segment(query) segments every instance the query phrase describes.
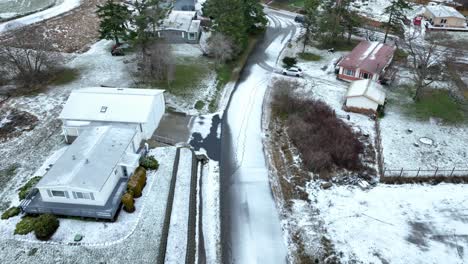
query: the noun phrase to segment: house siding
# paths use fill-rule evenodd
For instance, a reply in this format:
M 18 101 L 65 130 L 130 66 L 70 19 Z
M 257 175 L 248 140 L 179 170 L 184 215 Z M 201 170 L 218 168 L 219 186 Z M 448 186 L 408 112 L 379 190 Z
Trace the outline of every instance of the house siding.
M 195 39 L 192 40 L 190 39 L 187 31 L 179 30 L 174 30 L 168 29 L 166 30 L 161 30 L 157 31 L 157 34 L 158 38 L 163 39 L 168 43 L 176 44 L 187 43 L 191 44 L 195 44 L 199 43 L 200 36 L 200 32 L 192 32 L 196 34 Z
M 358 96 L 360 97 L 353 97 L 347 98 L 346 102 L 346 106 L 350 108 L 368 109 L 376 111 L 378 106 L 379 105 L 375 102 L 363 96 Z

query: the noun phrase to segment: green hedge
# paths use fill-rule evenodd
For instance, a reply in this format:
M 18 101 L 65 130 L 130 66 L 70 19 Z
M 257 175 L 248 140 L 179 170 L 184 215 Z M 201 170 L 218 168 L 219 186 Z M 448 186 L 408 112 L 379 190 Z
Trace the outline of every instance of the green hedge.
M 19 199 L 20 201 L 26 198 L 26 197 L 30 191 L 32 187 L 36 185 L 40 180 L 43 177 L 38 176 L 34 176 L 36 177 L 31 178 L 26 184 L 19 189 Z
M 8 209 L 1 215 L 1 219 L 7 219 L 11 217 L 13 217 L 19 214 L 20 212 L 20 208 L 18 207 L 12 207 Z
M 59 226 L 59 222 L 57 218 L 54 215 L 50 214 L 44 214 L 42 215 L 41 215 L 37 218 L 36 219 L 34 223 L 34 232 L 36 237 L 40 240 L 48 240 L 55 233 Z
M 36 218 L 28 216 L 24 216 L 16 225 L 16 227 L 14 233 L 15 234 L 25 235 L 33 231 L 34 229 L 34 225 Z
M 159 164 L 157 160 L 153 157 L 155 156 L 145 156 L 140 159 L 140 166 L 146 169 L 147 170 L 156 170 L 159 168 Z

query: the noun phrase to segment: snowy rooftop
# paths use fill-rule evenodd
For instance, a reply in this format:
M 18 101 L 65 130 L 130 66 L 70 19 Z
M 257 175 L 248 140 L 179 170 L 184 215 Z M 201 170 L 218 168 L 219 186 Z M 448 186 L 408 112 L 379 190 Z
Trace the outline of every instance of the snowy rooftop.
M 164 90 L 150 89 L 118 88 L 109 88 L 96 87 L 92 88 L 85 88 L 76 90 L 71 93 L 59 117 L 61 119 L 88 121 L 128 122 L 131 123 L 145 123 L 153 108 L 154 99 L 159 95 L 163 94 Z
M 454 17 L 464 19 L 466 18 L 454 8 L 452 7 L 441 5 L 437 5 L 435 6 L 427 6 L 426 9 L 428 11 L 434 15 L 436 17 Z
M 194 11 L 183 11 L 173 10 L 163 22 L 161 28 L 165 29 L 169 29 L 180 30 L 189 32 L 197 32 L 200 24 L 198 20 L 194 20 L 196 16 L 196 12 Z
M 360 69 L 370 73 L 375 73 L 379 74 L 392 60 L 395 49 L 396 48 L 382 43 L 377 42 L 361 41 L 349 54 L 343 58 L 338 65 L 345 68 Z
M 361 80 L 353 81 L 347 91 L 346 98 L 363 96 L 383 106 L 385 99 L 385 92 L 382 86 L 376 82 L 369 79 Z
M 115 166 L 120 162 L 133 138 L 136 132 L 136 127 L 133 125 L 122 125 L 120 126 L 102 126 L 92 127 L 85 130 L 62 155 L 40 181 L 37 185 L 38 188 L 43 187 L 64 187 L 77 188 L 92 191 L 100 191 L 103 186 L 111 174 Z

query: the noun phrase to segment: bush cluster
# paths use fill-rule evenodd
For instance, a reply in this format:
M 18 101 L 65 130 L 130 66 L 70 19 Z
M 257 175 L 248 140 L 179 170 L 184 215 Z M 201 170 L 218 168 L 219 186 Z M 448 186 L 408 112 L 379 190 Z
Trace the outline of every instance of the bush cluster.
M 12 207 L 8 209 L 1 215 L 1 219 L 7 219 L 11 217 L 13 217 L 19 214 L 20 212 L 20 208 L 18 207 Z
M 14 233 L 15 234 L 25 235 L 33 231 L 34 231 L 34 225 L 36 218 L 29 216 L 24 216 L 16 225 L 16 227 Z
M 153 157 L 155 156 L 145 156 L 140 159 L 140 166 L 146 169 L 147 170 L 156 170 L 159 168 L 159 164 L 157 160 Z
M 286 68 L 288 68 L 292 67 L 297 64 L 297 59 L 294 57 L 284 57 L 282 61 L 283 62 L 283 66 Z
M 142 191 L 146 183 L 146 178 L 147 180 L 146 174 L 146 170 L 142 167 L 138 167 L 130 178 L 127 185 L 127 192 L 129 192 L 133 197 L 137 198 L 141 196 L 142 195 Z
M 19 199 L 20 201 L 26 198 L 26 197 L 32 188 L 33 187 L 39 182 L 42 177 L 38 176 L 34 176 L 36 177 L 31 178 L 26 184 L 19 189 Z
M 360 155 L 364 150 L 363 144 L 358 140 L 358 136 L 350 127 L 337 117 L 335 113 L 325 102 L 317 100 L 298 98 L 292 94 L 291 89 L 275 89 L 272 103 L 273 113 L 283 118 L 288 126 L 288 133 L 293 143 L 297 147 L 301 154 L 304 164 L 308 170 L 315 172 L 329 171 L 336 167 L 349 170 L 357 171 L 363 168 L 362 164 L 360 160 Z
M 135 211 L 134 202 L 134 198 L 132 194 L 127 192 L 122 196 L 122 201 L 124 208 L 125 211 L 131 213 Z
M 40 240 L 48 240 L 55 232 L 58 229 L 59 225 L 59 221 L 54 215 L 50 214 L 43 214 L 41 215 L 35 219 L 34 224 L 34 232 L 36 237 Z

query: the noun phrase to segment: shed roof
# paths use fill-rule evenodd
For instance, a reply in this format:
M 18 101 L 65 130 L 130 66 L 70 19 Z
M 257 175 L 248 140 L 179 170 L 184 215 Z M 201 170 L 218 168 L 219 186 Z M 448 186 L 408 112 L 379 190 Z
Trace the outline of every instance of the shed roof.
M 346 98 L 359 97 L 365 97 L 379 104 L 379 105 L 383 105 L 385 101 L 385 92 L 382 86 L 376 82 L 369 79 L 361 80 L 353 81 L 347 91 Z
M 136 125 L 120 125 L 118 126 L 101 126 L 91 127 L 85 130 L 62 155 L 39 182 L 36 187 L 41 188 L 50 188 L 57 187 L 79 189 L 96 192 L 99 192 L 112 173 L 116 165 L 120 162 L 133 138 L 136 133 Z
M 145 123 L 152 110 L 154 99 L 163 94 L 164 90 L 150 89 L 116 88 L 90 87 L 92 88 L 85 88 L 72 91 L 59 117 L 61 119 L 71 120 L 90 121 L 120 122 L 137 123 Z
M 434 6 L 426 6 L 426 10 L 427 10 L 431 13 L 436 17 L 454 17 L 462 19 L 465 19 L 465 17 L 454 8 L 449 6 L 440 5 L 436 5 Z
M 199 28 L 200 24 L 199 20 L 195 20 L 196 15 L 196 11 L 186 11 L 172 10 L 168 16 L 164 19 L 160 29 L 165 29 L 178 30 L 190 32 L 197 32 Z
M 359 68 L 360 69 L 373 74 L 380 74 L 383 69 L 391 62 L 395 49 L 396 48 L 382 43 L 376 42 L 362 41 L 346 56 L 339 62 L 338 66 L 346 68 L 355 69 Z

